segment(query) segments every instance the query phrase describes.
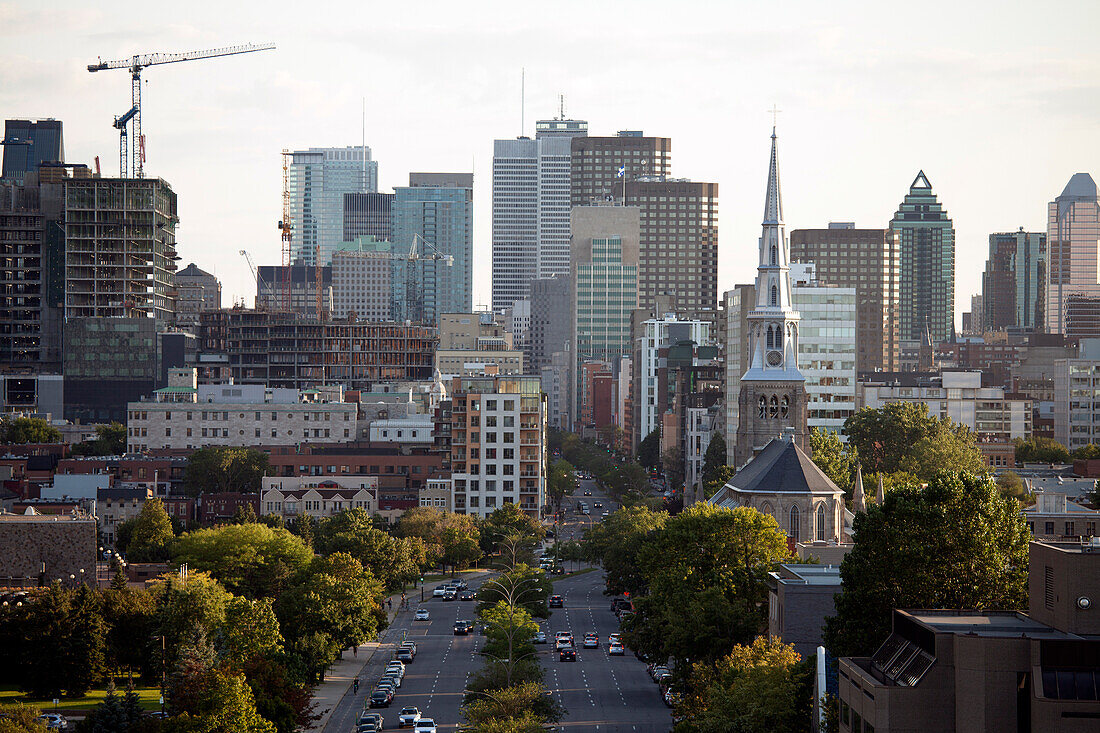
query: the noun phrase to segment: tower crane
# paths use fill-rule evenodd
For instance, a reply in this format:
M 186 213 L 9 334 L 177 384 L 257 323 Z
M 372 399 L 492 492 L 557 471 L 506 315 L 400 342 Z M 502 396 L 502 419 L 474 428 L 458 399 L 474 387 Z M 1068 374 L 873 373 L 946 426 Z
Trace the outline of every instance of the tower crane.
M 139 178 L 143 178 L 144 148 L 144 138 L 141 125 L 141 71 L 148 66 L 247 53 L 275 49 L 275 43 L 261 43 L 240 45 L 206 50 L 177 53 L 164 53 L 136 54 L 128 59 L 104 62 L 100 60 L 87 66 L 88 72 L 94 72 L 113 69 L 126 69 L 130 71 L 132 79 L 132 110 L 123 117 L 130 117 L 132 128 L 129 142 L 132 147 L 133 176 Z M 120 172 L 122 177 L 127 177 L 129 171 L 125 169 Z M 121 131 L 120 122 L 121 118 L 117 118 L 115 125 Z M 125 133 L 121 132 L 123 139 L 121 145 L 125 147 Z M 122 157 L 125 164 L 125 152 Z
M 239 250 L 239 254 L 244 257 L 252 273 L 257 285 L 257 302 L 259 299 L 259 295 L 262 289 L 263 281 L 251 257 L 247 251 L 243 249 Z M 258 310 L 258 303 L 254 303 L 257 307 Z
M 405 268 L 406 282 L 405 280 L 406 320 L 418 321 L 423 319 L 423 303 L 422 292 L 417 288 L 418 284 L 413 264 L 418 261 L 441 261 L 448 267 L 453 266 L 454 259 L 452 255 L 439 252 L 435 245 L 424 238 L 418 233 L 414 233 L 408 253 L 391 253 L 391 260 L 402 260 L 406 262 Z M 395 297 L 392 310 L 395 319 L 398 312 L 398 305 Z M 417 246 L 418 242 L 431 251 L 420 252 Z

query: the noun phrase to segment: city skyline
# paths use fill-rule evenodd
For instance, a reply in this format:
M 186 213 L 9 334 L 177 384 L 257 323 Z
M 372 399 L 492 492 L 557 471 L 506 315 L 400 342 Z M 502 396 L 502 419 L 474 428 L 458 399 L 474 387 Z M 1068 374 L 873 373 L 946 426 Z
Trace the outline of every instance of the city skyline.
M 415 170 L 474 171 L 474 259 L 488 263 L 491 256 L 491 164 L 493 139 L 534 134 L 534 120 L 558 114 L 558 93 L 566 96 L 566 115 L 588 120 L 593 136 L 630 128 L 676 140 L 676 173 L 721 184 L 718 292 L 751 280 L 761 203 L 754 173 L 764 162 L 756 144 L 772 120 L 766 109 L 777 103 L 785 152 L 784 188 L 797 206 L 786 214 L 789 229 L 826 227 L 829 221 L 855 221 L 858 227 L 884 228 L 917 172 L 923 168 L 956 226 L 955 322 L 978 291 L 990 232 L 1044 229 L 1046 207 L 1077 171 L 1100 176 L 1100 149 L 1096 147 L 1099 55 L 1088 40 L 1100 10 L 1082 1 L 1061 4 L 1078 19 L 1055 45 L 1034 32 L 1050 10 L 982 4 L 904 19 L 912 46 L 901 46 L 880 30 L 896 20 L 887 9 L 851 3 L 825 9 L 799 2 L 786 9 L 711 10 L 704 31 L 698 22 L 701 3 L 662 9 L 668 16 L 658 27 L 638 13 L 624 20 L 612 10 L 566 3 L 553 18 L 508 18 L 508 23 L 492 22 L 507 5 L 488 3 L 476 10 L 442 6 L 430 18 L 395 9 L 358 16 L 353 5 L 332 6 L 348 22 L 333 24 L 323 17 L 297 19 L 293 35 L 280 9 L 258 17 L 255 6 L 219 8 L 217 28 L 210 28 L 208 4 L 122 16 L 69 2 L 47 9 L 0 4 L 5 49 L 0 66 L 0 110 L 5 118 L 52 117 L 63 121 L 69 161 L 100 165 L 106 176 L 116 171 L 118 140 L 110 121 L 129 106 L 126 73 L 88 75 L 87 63 L 154 51 L 186 51 L 249 41 L 275 41 L 275 52 L 152 69 L 145 77 L 143 108 L 147 174 L 167 179 L 180 198 L 179 255 L 224 281 L 225 303 L 256 292 L 244 258 L 225 255 L 244 246 L 261 265 L 278 262 L 281 173 L 280 149 L 362 144 L 362 99 L 366 97 L 366 142 L 379 166 L 379 190 L 389 192 Z M 474 305 L 490 304 L 491 284 L 488 268 L 474 270 Z M 520 69 L 525 68 L 526 126 L 521 130 Z M 65 45 L 44 58 L 37 51 L 54 38 L 65 38 Z M 379 69 L 360 78 L 334 71 L 344 68 Z

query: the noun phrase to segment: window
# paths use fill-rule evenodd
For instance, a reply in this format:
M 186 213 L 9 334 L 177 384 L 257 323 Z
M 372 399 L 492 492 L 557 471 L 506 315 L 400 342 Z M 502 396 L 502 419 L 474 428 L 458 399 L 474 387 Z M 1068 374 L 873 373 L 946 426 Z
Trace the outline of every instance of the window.
M 818 504 L 815 513 L 815 522 L 816 540 L 821 541 L 825 541 L 826 537 L 825 524 L 825 509 L 823 504 Z
M 798 507 L 796 505 L 791 507 L 789 514 L 789 536 L 796 542 L 800 541 L 800 520 Z
M 770 265 L 775 266 L 777 265 L 777 247 L 773 244 L 770 249 Z
M 770 305 L 774 306 L 778 304 L 778 292 L 777 285 L 773 284 L 770 291 Z

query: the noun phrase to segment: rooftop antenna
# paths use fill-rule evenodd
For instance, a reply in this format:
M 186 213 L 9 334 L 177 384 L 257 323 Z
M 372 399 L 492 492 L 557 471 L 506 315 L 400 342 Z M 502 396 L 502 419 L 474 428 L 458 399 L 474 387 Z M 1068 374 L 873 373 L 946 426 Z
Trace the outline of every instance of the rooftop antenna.
M 560 94 L 559 97 L 560 110 L 559 111 L 559 120 L 565 121 L 565 117 L 564 94 Z
M 369 188 L 368 184 L 367 165 L 367 156 L 365 140 L 365 95 L 362 99 L 361 125 L 362 123 L 362 153 L 363 190 L 365 191 Z
M 521 129 L 520 136 L 524 136 L 525 126 L 525 68 L 521 66 Z

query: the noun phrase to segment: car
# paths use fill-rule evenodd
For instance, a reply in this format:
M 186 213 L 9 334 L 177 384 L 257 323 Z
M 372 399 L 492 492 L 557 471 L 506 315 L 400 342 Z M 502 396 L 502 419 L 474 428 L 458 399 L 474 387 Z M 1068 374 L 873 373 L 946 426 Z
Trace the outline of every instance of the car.
M 560 631 L 555 634 L 555 639 L 559 640 L 564 638 L 572 641 L 573 635 L 571 631 L 563 630 L 565 631 Z
M 545 632 L 540 630 L 534 634 L 531 640 L 533 644 L 543 644 L 547 643 L 547 636 Z
M 59 730 L 67 728 L 67 721 L 62 715 L 54 713 L 47 713 L 37 717 L 36 720 L 50 730 Z
M 456 587 L 459 590 L 464 590 L 468 589 L 468 583 L 464 580 L 458 579 L 453 581 L 452 582 L 452 586 Z
M 559 661 L 563 662 L 570 661 L 576 661 L 576 650 L 571 646 L 559 649 Z
M 572 647 L 573 645 L 572 641 L 568 639 L 558 639 L 555 644 L 555 649 L 560 650 L 566 648 Z
M 432 593 L 433 597 L 443 597 L 450 586 L 445 585 L 441 585 L 433 589 Z
M 403 677 L 405 673 L 405 666 L 402 662 L 398 661 L 392 661 L 387 664 L 386 671 L 395 670 Z
M 355 733 L 378 733 L 380 729 L 378 727 L 374 722 L 364 722 L 357 725 L 356 728 Z
M 587 507 L 581 510 L 582 515 L 591 515 L 591 510 Z
M 396 684 L 390 679 L 384 678 L 379 680 L 374 690 L 379 690 L 387 692 L 391 698 L 396 694 Z
M 414 641 L 404 641 L 399 645 L 399 649 L 408 649 L 414 657 L 417 653 L 417 647 Z
M 476 595 L 473 591 L 465 590 L 459 594 L 459 601 L 472 601 L 476 600 Z
M 396 659 L 404 663 L 411 663 L 413 660 L 414 654 L 412 650 L 407 648 L 401 648 L 396 653 Z
M 610 642 L 608 649 L 608 655 L 614 655 L 621 656 L 625 654 L 625 649 L 623 645 L 619 642 Z
M 384 682 L 390 681 L 395 689 L 401 687 L 402 681 L 400 673 L 395 670 L 387 670 L 381 679 Z
M 422 718 L 416 722 L 413 729 L 413 733 L 437 733 L 437 729 L 434 720 L 430 718 Z
M 560 595 L 551 595 L 549 599 L 549 608 L 564 608 L 564 598 Z
M 399 727 L 411 727 L 421 719 L 421 714 L 418 708 L 413 706 L 410 706 L 402 708 L 398 716 L 398 723 Z
M 419 608 L 415 613 L 414 619 L 417 621 L 425 621 L 430 620 L 430 613 L 428 609 L 423 608 Z
M 360 733 L 359 728 L 373 724 L 375 726 L 375 730 L 382 730 L 384 727 L 384 721 L 383 717 L 380 713 L 364 711 L 359 717 L 357 725 L 357 733 Z
M 585 633 L 582 644 L 584 648 L 598 648 L 599 644 L 599 636 L 593 632 Z
M 593 508 L 599 509 L 603 509 L 603 504 L 600 502 L 594 502 L 593 504 Z
M 454 627 L 454 635 L 468 635 L 472 630 L 474 625 L 472 621 L 466 620 L 460 620 L 455 622 Z
M 443 601 L 452 601 L 456 600 L 457 596 L 457 591 L 453 588 L 448 588 L 444 593 L 443 597 Z
M 621 634 L 617 632 L 609 634 L 609 643 L 621 643 L 622 641 Z
M 583 492 L 584 497 L 585 496 L 592 496 L 592 492 L 588 490 L 587 490 Z
M 388 707 L 392 699 L 392 695 L 388 692 L 382 689 L 378 689 L 373 691 L 368 699 L 369 706 L 372 708 L 379 707 Z

